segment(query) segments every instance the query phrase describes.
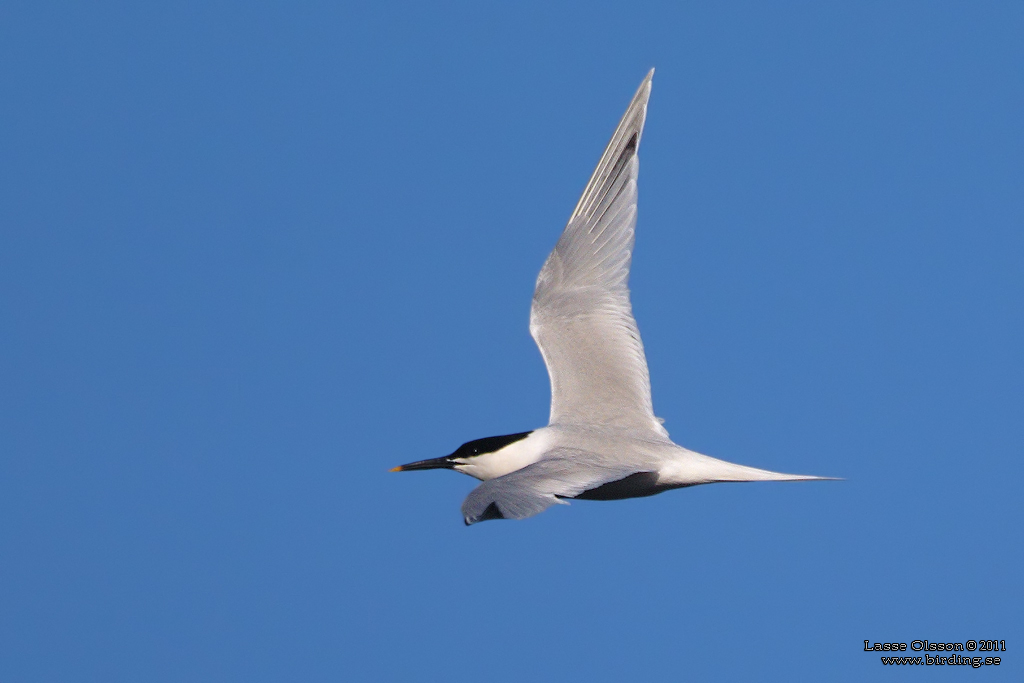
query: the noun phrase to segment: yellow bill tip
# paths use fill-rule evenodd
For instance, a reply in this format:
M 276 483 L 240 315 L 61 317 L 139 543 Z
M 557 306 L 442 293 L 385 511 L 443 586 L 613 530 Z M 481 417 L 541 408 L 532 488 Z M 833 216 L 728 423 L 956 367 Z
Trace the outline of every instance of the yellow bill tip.
M 395 467 L 390 469 L 389 472 L 398 472 L 403 470 L 403 467 L 401 466 L 397 466 Z

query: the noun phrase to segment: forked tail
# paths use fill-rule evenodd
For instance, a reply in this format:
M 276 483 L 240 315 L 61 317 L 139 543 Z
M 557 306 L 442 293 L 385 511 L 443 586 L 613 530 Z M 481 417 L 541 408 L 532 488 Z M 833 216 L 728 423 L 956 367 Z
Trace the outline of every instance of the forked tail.
M 688 450 L 686 456 L 665 466 L 660 472 L 659 483 L 686 485 L 723 482 L 840 480 L 841 478 L 781 473 L 732 463 Z

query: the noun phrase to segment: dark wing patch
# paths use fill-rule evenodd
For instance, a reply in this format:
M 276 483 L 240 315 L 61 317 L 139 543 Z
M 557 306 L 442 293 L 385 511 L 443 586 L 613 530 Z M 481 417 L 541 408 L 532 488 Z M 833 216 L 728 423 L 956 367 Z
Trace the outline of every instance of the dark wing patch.
M 637 472 L 618 480 L 606 483 L 577 495 L 574 499 L 593 500 L 616 500 L 630 498 L 651 496 L 673 488 L 680 488 L 673 485 L 658 484 L 658 472 Z
M 476 521 L 483 521 L 505 519 L 504 515 L 503 515 L 495 502 L 491 502 Z M 470 523 L 467 519 L 466 523 L 467 527 Z

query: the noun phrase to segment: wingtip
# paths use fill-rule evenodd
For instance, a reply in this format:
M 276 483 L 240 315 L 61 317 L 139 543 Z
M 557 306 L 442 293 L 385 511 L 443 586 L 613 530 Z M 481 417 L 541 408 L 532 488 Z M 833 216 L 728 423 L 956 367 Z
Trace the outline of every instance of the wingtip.
M 642 82 L 640 86 L 640 90 L 646 90 L 648 99 L 653 86 L 653 78 L 655 71 L 653 67 L 646 75 Z
M 639 97 L 643 92 L 645 100 L 649 98 L 652 87 L 654 71 L 655 71 L 653 67 L 645 76 L 639 87 L 635 97 Z

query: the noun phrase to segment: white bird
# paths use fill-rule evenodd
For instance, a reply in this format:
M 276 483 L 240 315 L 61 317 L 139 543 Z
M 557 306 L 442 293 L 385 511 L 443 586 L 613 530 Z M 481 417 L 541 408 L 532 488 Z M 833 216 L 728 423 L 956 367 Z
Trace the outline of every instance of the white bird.
M 716 482 L 821 480 L 827 477 L 784 474 L 730 463 L 676 445 L 653 412 L 648 369 L 638 328 L 631 309 L 628 284 L 637 213 L 638 150 L 651 89 L 653 68 L 642 82 L 613 135 L 555 247 L 538 275 L 530 316 L 530 332 L 539 347 L 549 374 L 552 393 L 549 426 L 527 432 L 469 441 L 448 456 L 401 465 L 391 471 L 445 468 L 456 470 L 484 481 L 463 501 L 462 512 L 466 525 L 492 519 L 523 519 L 569 499 L 610 500 L 653 495 L 669 489 Z

